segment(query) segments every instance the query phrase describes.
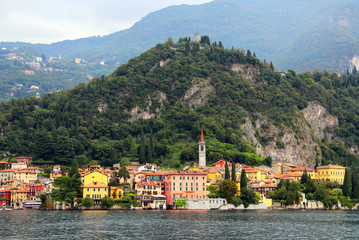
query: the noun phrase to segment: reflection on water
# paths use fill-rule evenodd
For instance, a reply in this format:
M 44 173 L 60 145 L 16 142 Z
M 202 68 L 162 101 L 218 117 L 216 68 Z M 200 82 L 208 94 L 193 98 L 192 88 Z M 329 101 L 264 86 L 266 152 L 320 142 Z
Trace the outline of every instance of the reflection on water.
M 0 211 L 0 239 L 356 239 L 359 235 L 359 212 L 345 211 L 223 211 L 133 211 L 126 210 L 114 211 L 46 211 L 25 210 L 21 211 Z

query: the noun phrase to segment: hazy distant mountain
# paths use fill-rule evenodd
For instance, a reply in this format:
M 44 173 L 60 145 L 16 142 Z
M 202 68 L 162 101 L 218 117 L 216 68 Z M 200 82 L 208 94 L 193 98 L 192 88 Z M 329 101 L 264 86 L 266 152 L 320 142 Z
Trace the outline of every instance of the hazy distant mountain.
M 257 56 L 268 61 L 272 60 L 276 68 L 286 71 L 289 68 L 299 71 L 312 70 L 316 68 L 334 71 L 345 70 L 349 65 L 349 61 L 355 54 L 359 55 L 359 4 L 353 0 L 334 1 L 328 0 L 311 1 L 307 0 L 217 0 L 206 4 L 191 6 L 185 5 L 169 7 L 148 15 L 129 29 L 111 34 L 103 37 L 93 37 L 50 44 L 25 44 L 48 56 L 77 57 L 85 58 L 90 61 L 100 61 L 105 59 L 109 64 L 124 63 L 130 58 L 139 54 L 158 42 L 163 42 L 169 37 L 176 39 L 183 36 L 192 36 L 196 33 L 210 36 L 213 41 L 220 39 L 226 48 L 230 47 L 249 49 L 256 52 Z M 18 45 L 18 43 L 1 43 L 0 46 L 9 46 Z

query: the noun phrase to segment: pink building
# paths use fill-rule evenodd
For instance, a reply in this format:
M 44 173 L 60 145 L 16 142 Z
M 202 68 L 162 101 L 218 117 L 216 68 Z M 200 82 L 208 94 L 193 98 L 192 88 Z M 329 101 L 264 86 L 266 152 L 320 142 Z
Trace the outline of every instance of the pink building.
M 167 205 L 172 206 L 176 198 L 202 199 L 206 198 L 207 194 L 206 186 L 207 178 L 207 174 L 205 173 L 185 171 L 179 171 L 177 172 L 166 172 L 164 176 L 165 176 L 165 194 L 167 201 Z

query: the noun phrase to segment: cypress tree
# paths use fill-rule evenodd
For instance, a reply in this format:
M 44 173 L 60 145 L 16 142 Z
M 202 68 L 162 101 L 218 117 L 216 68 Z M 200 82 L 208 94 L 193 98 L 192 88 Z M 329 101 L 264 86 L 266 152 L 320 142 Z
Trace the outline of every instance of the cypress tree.
M 242 190 L 247 188 L 247 183 L 248 181 L 245 170 L 243 169 L 242 168 L 241 176 L 240 189 L 242 193 Z
M 256 57 L 256 53 L 254 51 L 253 56 L 254 57 Z
M 151 158 L 154 154 L 154 140 L 152 128 L 150 128 L 150 142 L 151 154 L 152 152 Z
M 271 60 L 270 65 L 271 70 L 275 71 L 274 70 L 274 66 L 272 62 Z
M 351 198 L 354 199 L 359 199 L 359 181 L 357 177 L 353 177 L 352 182 L 352 187 Z
M 225 179 L 230 179 L 230 174 L 228 164 L 228 162 L 226 162 L 225 165 Z
M 232 181 L 236 182 L 236 167 L 234 161 L 232 164 L 232 177 L 231 175 Z
M 142 128 L 141 131 L 141 140 L 140 145 L 139 160 L 140 163 L 145 163 L 145 146 L 144 133 Z
M 250 50 L 247 50 L 247 56 L 249 57 L 253 56 L 252 55 Z
M 309 178 L 307 173 L 306 169 L 305 169 L 300 181 L 302 185 L 303 184 L 306 184 L 308 182 L 308 178 Z
M 223 45 L 221 41 L 219 41 L 218 47 L 221 48 L 223 48 Z
M 343 195 L 346 196 L 350 196 L 351 194 L 351 177 L 350 172 L 348 168 L 346 168 L 345 173 L 344 180 L 342 188 Z
M 152 163 L 152 153 L 151 146 L 149 145 L 147 145 L 147 162 Z

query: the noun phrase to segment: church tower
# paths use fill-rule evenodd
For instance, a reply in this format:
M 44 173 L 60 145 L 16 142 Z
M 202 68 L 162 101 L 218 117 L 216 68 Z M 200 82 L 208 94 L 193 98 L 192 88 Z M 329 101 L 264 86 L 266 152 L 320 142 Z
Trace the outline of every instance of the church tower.
M 199 144 L 199 166 L 206 166 L 206 154 L 205 143 L 203 134 L 203 130 L 201 130 L 201 136 Z

